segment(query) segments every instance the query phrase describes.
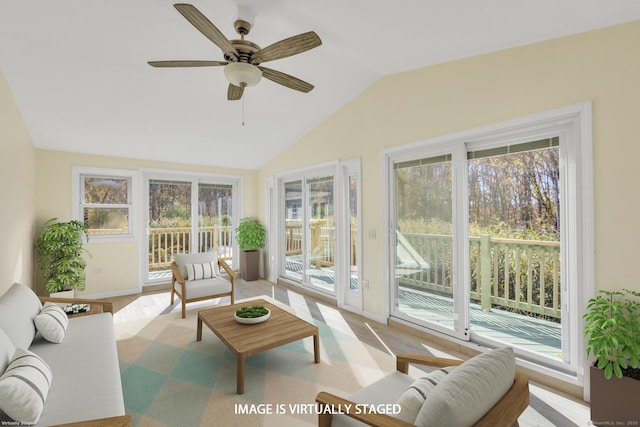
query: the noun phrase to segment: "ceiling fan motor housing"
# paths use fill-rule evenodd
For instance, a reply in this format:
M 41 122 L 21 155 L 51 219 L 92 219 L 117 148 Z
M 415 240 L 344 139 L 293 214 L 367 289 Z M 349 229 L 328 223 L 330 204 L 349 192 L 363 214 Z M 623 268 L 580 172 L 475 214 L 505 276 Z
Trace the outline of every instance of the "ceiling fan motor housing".
M 249 87 L 257 85 L 260 81 L 263 73 L 254 65 L 244 62 L 232 62 L 225 66 L 224 71 L 225 76 L 230 83 L 239 87 Z
M 257 85 L 261 81 L 262 73 L 256 65 L 252 63 L 252 54 L 261 49 L 257 44 L 243 39 L 241 40 L 232 40 L 230 41 L 239 54 L 237 62 L 232 62 L 230 58 L 225 53 L 225 57 L 230 63 L 224 67 L 224 75 L 230 83 L 239 87 L 249 87 Z

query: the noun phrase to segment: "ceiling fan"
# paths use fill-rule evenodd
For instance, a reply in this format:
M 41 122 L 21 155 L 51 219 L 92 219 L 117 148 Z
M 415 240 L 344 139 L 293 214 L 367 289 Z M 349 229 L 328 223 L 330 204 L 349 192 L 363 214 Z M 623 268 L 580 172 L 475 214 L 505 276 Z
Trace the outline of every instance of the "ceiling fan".
M 175 4 L 174 7 L 199 31 L 221 49 L 224 55 L 224 61 L 189 60 L 151 61 L 147 63 L 154 67 L 191 67 L 224 66 L 224 72 L 229 84 L 227 95 L 228 100 L 240 100 L 246 87 L 257 85 L 262 77 L 289 88 L 306 93 L 315 88 L 311 84 L 285 73 L 261 66 L 262 63 L 287 57 L 301 53 L 321 45 L 321 40 L 315 32 L 311 31 L 282 40 L 264 48 L 244 38 L 251 31 L 251 23 L 243 19 L 236 20 L 234 25 L 236 32 L 241 36 L 239 40 L 228 40 L 219 29 L 204 16 L 197 8 L 189 4 Z

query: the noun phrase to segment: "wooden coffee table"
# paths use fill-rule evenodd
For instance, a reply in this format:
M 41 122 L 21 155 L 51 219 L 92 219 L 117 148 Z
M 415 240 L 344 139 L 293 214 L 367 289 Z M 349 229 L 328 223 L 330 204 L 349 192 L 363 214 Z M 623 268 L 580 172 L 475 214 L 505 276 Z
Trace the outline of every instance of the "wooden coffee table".
M 317 327 L 278 307 L 262 299 L 258 299 L 230 305 L 199 311 L 197 323 L 197 342 L 202 340 L 202 323 L 210 328 L 218 337 L 237 357 L 237 394 L 244 394 L 245 364 L 246 358 L 261 352 L 308 337 L 313 336 L 314 348 L 314 363 L 320 363 L 320 352 L 319 333 Z M 240 324 L 234 318 L 234 313 L 242 306 L 263 305 L 271 311 L 270 318 L 263 323 L 255 324 Z

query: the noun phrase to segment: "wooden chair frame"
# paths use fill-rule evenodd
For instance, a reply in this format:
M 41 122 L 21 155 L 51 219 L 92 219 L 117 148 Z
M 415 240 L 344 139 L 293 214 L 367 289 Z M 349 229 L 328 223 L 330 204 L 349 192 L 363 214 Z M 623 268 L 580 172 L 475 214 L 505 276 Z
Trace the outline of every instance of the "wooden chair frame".
M 501 399 L 476 423 L 473 427 L 483 427 L 518 426 L 518 418 L 529 405 L 530 399 L 528 384 L 528 378 L 516 371 L 514 383 Z M 414 425 L 385 414 L 355 413 L 355 403 L 343 398 L 327 392 L 321 392 L 316 396 L 316 401 L 320 406 L 318 422 L 318 427 L 330 427 L 332 414 L 323 412 L 322 407 L 326 405 L 341 408 L 348 416 L 371 426 L 384 427 L 415 427 Z M 407 375 L 410 364 L 426 365 L 437 368 L 460 365 L 464 361 L 412 354 L 399 354 L 396 362 L 397 370 Z M 350 411 L 345 411 L 344 408 L 354 408 Z
M 172 262 L 171 267 L 172 272 L 171 293 L 171 303 L 173 306 L 175 294 L 181 299 L 182 318 L 185 318 L 186 312 L 186 304 L 192 302 L 200 301 L 229 295 L 231 300 L 231 304 L 234 304 L 235 273 L 223 259 L 217 258 L 218 266 L 225 271 L 228 275 L 229 280 L 231 284 L 231 288 L 230 292 L 220 293 L 222 294 L 209 295 L 202 297 L 187 299 L 183 298 L 186 293 L 186 282 L 182 275 L 178 266 L 175 261 Z M 180 286 L 180 291 L 176 290 L 175 282 L 177 282 Z

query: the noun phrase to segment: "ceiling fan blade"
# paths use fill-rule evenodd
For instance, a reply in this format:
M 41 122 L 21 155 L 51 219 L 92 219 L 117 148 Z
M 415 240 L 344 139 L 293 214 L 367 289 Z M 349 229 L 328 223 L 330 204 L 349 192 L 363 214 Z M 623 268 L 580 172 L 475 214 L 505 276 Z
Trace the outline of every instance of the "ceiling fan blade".
M 264 48 L 258 51 L 252 55 L 252 62 L 256 63 L 256 64 L 283 58 L 301 53 L 321 45 L 323 43 L 315 32 L 311 31 L 306 33 L 305 33 L 282 40 Z
M 154 67 L 198 67 L 219 66 L 223 66 L 229 63 L 222 61 L 215 61 L 193 60 L 169 60 L 167 61 L 148 61 L 148 64 Z
M 244 88 L 242 87 L 236 86 L 232 84 L 229 84 L 228 88 L 228 92 L 227 96 L 228 100 L 240 100 L 243 94 Z
M 304 81 L 290 75 L 271 69 L 263 67 L 258 67 L 262 72 L 262 76 L 274 82 L 295 90 L 307 93 L 312 90 L 314 86 Z
M 212 23 L 196 8 L 192 5 L 188 4 L 175 4 L 174 7 L 197 29 L 221 49 L 225 53 L 233 57 L 237 58 L 240 54 L 231 43 L 217 27 Z

